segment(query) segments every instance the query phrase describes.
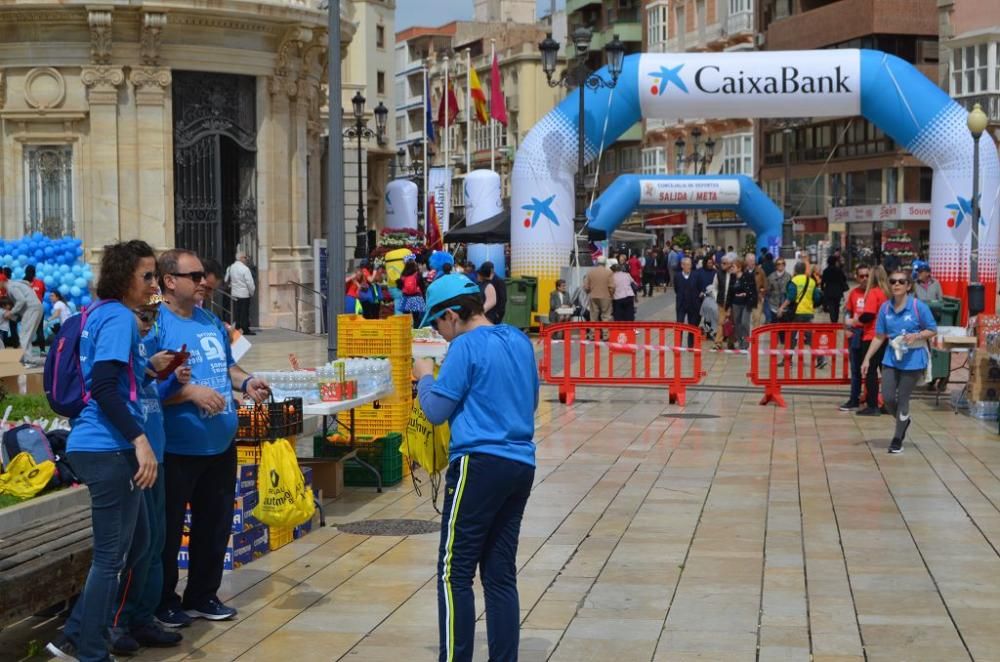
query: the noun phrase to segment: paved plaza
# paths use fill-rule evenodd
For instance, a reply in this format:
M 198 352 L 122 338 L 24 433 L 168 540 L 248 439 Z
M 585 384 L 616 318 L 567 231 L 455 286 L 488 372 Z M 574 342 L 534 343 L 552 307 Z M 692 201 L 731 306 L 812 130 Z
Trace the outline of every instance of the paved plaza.
M 788 394 L 788 409 L 758 406 L 762 390 L 746 388 L 747 358 L 721 354 L 706 359 L 709 387 L 689 392 L 685 409 L 668 404 L 665 392 L 621 388 L 581 389 L 573 407 L 559 405 L 554 387 L 544 387 L 537 416 L 538 472 L 522 529 L 518 561 L 522 619 L 521 660 L 691 661 L 695 660 L 934 661 L 1000 659 L 1000 443 L 995 426 L 959 415 L 925 397 L 915 403 L 910 442 L 901 456 L 886 454 L 892 422 L 838 412 L 843 395 Z M 426 488 L 417 496 L 409 480 L 378 495 L 372 488 L 354 488 L 325 507 L 329 525 L 227 576 L 221 597 L 241 611 L 236 622 L 198 623 L 186 630 L 183 649 L 142 652 L 141 660 L 346 660 L 399 662 L 436 659 L 436 534 L 401 537 L 366 537 L 340 532 L 336 524 L 371 518 L 437 518 Z M 249 363 L 256 368 L 281 366 L 293 350 L 306 365 L 325 356 L 325 340 L 265 331 Z M 0 635 L 0 658 L 25 648 L 28 639 L 49 636 L 53 625 L 37 620 Z M 673 314 L 668 296 L 641 306 L 646 318 Z M 483 620 L 477 660 L 487 660 Z

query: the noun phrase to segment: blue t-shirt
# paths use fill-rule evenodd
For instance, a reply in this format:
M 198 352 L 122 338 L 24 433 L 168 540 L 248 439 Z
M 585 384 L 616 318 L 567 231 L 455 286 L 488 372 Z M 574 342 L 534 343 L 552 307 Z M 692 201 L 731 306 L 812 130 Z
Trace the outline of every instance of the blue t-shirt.
M 228 402 L 224 412 L 210 416 L 203 413 L 191 401 L 167 406 L 163 411 L 167 453 L 199 456 L 220 454 L 230 446 L 237 428 L 237 416 L 229 370 L 234 363 L 227 334 L 221 323 L 214 315 L 196 307 L 190 319 L 173 314 L 165 304 L 161 304 L 157 326 L 157 348 L 179 350 L 185 345 L 190 353 L 191 384 L 209 387 L 217 391 Z
M 80 357 L 82 373 L 87 391 L 92 390 L 92 372 L 95 364 L 104 361 L 114 361 L 131 367 L 122 371 L 119 380 L 119 391 L 131 414 L 141 427 L 145 424 L 145 416 L 138 393 L 146 365 L 146 348 L 141 343 L 136 319 L 134 313 L 117 300 L 101 304 L 89 314 L 80 339 Z M 134 449 L 131 441 L 124 438 L 101 409 L 96 400 L 90 400 L 81 413 L 72 423 L 72 429 L 67 441 L 67 452 L 107 452 Z M 129 371 L 135 376 L 134 381 L 129 378 Z
M 923 370 L 928 366 L 929 352 L 925 346 L 910 347 L 898 361 L 894 350 L 888 343 L 895 337 L 909 333 L 915 333 L 925 330 L 938 330 L 932 313 L 926 303 L 909 296 L 900 312 L 896 311 L 892 299 L 881 305 L 876 321 L 876 334 L 885 336 L 887 345 L 882 364 L 902 370 Z
M 449 462 L 470 453 L 490 454 L 535 466 L 534 413 L 538 403 L 539 383 L 534 352 L 530 341 L 524 333 L 508 325 L 501 325 L 480 327 L 456 337 L 452 342 L 431 392 L 455 401 L 457 405 L 449 420 L 451 432 Z

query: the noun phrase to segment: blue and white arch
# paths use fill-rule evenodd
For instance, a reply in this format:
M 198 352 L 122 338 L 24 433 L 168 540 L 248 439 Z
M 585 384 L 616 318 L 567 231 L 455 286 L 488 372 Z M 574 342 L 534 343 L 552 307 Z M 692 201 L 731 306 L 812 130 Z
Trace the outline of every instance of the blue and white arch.
M 734 210 L 756 232 L 758 253 L 766 248 L 776 255 L 782 240 L 782 212 L 750 177 L 743 175 L 682 176 L 662 175 L 621 175 L 595 201 L 588 210 L 588 228 L 611 234 L 635 209 L 711 209 Z
M 573 245 L 574 185 L 579 94 L 586 94 L 585 155 L 588 162 L 642 118 L 818 117 L 863 115 L 933 169 L 930 263 L 946 292 L 964 298 L 972 227 L 964 211 L 969 205 L 972 186 L 973 141 L 966 127 L 966 111 L 912 65 L 892 55 L 870 50 L 833 49 L 816 51 L 639 54 L 626 57 L 616 88 L 575 90 L 530 131 L 517 152 L 512 175 L 512 272 L 539 276 L 539 301 L 543 303 L 561 267 L 568 264 Z M 995 287 L 1000 223 L 997 196 L 1000 189 L 1000 164 L 994 142 L 986 135 L 981 142 L 981 176 L 980 279 L 988 288 Z M 551 214 L 534 214 L 541 203 Z M 597 73 L 608 78 L 606 68 Z

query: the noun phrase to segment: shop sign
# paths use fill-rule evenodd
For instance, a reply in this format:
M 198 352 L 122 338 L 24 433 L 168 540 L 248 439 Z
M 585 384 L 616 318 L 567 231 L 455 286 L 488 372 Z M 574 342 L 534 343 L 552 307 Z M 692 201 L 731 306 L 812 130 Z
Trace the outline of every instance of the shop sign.
M 643 222 L 644 228 L 651 229 L 666 227 L 685 226 L 687 223 L 687 217 L 686 213 L 680 212 L 648 217 Z
M 709 227 L 739 227 L 745 225 L 735 210 L 711 210 L 706 212 L 706 222 Z
M 640 183 L 641 196 L 639 205 L 650 206 L 672 206 L 737 205 L 740 197 L 740 184 L 738 180 L 722 179 L 699 179 L 665 180 L 643 179 Z
M 828 222 L 833 223 L 896 221 L 931 221 L 931 203 L 900 203 L 880 205 L 866 205 L 831 208 L 828 214 Z

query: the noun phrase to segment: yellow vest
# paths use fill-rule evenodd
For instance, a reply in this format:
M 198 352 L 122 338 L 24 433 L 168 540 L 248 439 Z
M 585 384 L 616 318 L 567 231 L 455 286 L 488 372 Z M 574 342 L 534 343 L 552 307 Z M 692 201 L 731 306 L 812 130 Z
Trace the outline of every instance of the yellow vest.
M 807 275 L 799 275 L 792 278 L 792 282 L 796 288 L 796 296 L 795 301 L 799 302 L 795 311 L 795 315 L 814 315 L 815 310 L 814 303 L 814 293 L 816 288 L 815 281 Z M 808 287 L 804 298 L 802 295 L 802 287 Z

